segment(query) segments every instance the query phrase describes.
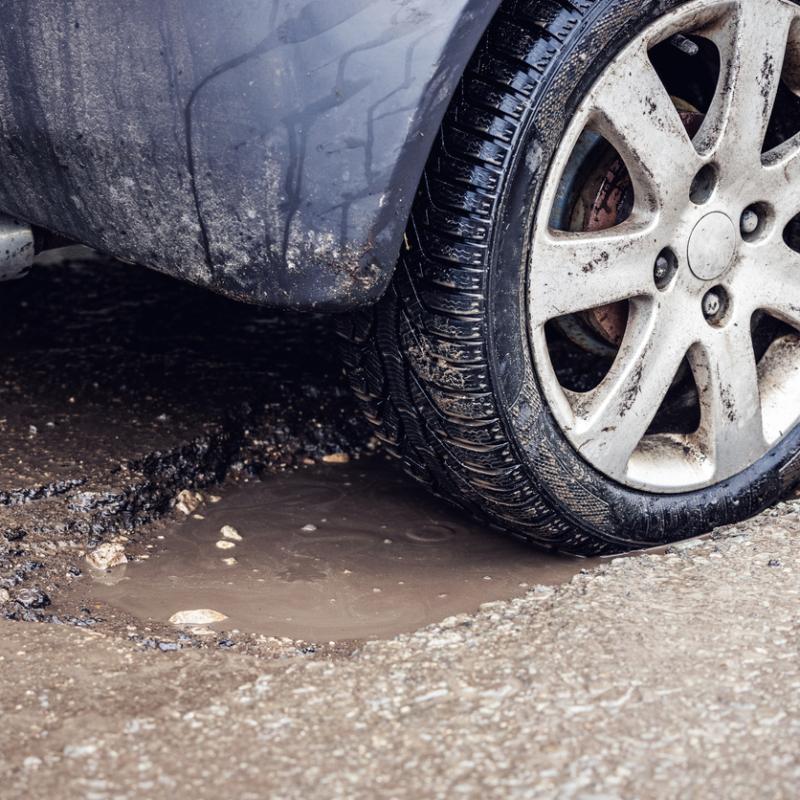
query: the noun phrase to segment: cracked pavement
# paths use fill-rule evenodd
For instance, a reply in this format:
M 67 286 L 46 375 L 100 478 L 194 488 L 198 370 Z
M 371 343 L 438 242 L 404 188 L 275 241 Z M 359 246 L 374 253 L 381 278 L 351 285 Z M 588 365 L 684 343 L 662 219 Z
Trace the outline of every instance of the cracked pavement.
M 368 445 L 368 433 L 343 382 L 330 318 L 283 314 L 236 303 L 153 272 L 102 259 L 85 259 L 39 267 L 26 279 L 3 288 L 0 335 L 0 619 L 52 619 L 51 599 L 81 576 L 84 553 L 121 536 L 131 557 L 147 555 L 148 524 L 170 514 L 179 491 L 311 464 L 337 454 L 359 455 Z M 63 621 L 95 624 L 78 613 Z

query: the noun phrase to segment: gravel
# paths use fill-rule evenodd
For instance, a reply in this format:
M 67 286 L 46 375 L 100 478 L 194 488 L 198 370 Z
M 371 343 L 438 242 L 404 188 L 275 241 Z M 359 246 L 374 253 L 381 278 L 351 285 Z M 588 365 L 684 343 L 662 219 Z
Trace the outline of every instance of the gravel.
M 168 515 L 192 516 L 219 497 L 199 491 L 226 481 L 233 483 L 322 461 L 327 455 L 339 460 L 366 451 L 370 436 L 344 383 L 336 349 L 318 343 L 334 341 L 333 320 L 316 315 L 281 314 L 236 303 L 156 273 L 99 258 L 37 267 L 26 279 L 3 287 L 4 314 L 0 315 L 0 339 L 4 344 L 0 376 L 0 618 L 67 622 L 120 633 L 118 622 L 99 619 L 78 608 L 59 606 L 60 598 L 89 572 L 148 558 L 155 545 L 158 521 Z
M 172 615 L 169 620 L 173 625 L 195 625 L 202 626 L 221 622 L 227 619 L 226 615 L 212 609 L 195 609 L 179 611 Z
M 89 553 L 85 557 L 88 564 L 95 569 L 100 570 L 106 570 L 127 563 L 127 559 L 123 545 L 119 543 L 108 542 L 100 545 Z

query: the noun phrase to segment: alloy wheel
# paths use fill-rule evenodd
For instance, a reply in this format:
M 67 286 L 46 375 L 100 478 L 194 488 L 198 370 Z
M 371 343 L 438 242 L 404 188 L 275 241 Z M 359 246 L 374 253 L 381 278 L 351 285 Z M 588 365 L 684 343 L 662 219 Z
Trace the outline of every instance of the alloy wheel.
M 552 166 L 533 231 L 528 292 L 529 329 L 534 360 L 541 386 L 561 429 L 583 458 L 608 477 L 631 487 L 658 492 L 682 492 L 717 484 L 743 471 L 770 452 L 800 422 L 800 254 L 797 247 L 800 207 L 800 8 L 788 0 L 696 0 L 665 16 L 624 49 L 602 74 L 569 125 Z

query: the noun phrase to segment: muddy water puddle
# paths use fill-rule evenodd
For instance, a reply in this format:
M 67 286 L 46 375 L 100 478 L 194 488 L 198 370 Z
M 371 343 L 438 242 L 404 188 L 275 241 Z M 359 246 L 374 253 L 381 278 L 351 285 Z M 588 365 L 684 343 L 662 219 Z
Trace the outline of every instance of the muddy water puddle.
M 538 551 L 483 527 L 431 497 L 383 459 L 373 458 L 345 465 L 320 466 L 242 484 L 221 491 L 219 503 L 205 503 L 196 511 L 203 519 L 188 518 L 165 529 L 157 551 L 148 560 L 130 564 L 100 581 L 83 582 L 88 601 L 117 608 L 144 621 L 167 622 L 176 611 L 212 608 L 228 617 L 213 627 L 320 642 L 381 638 L 411 631 L 454 614 L 475 611 L 482 603 L 522 595 L 533 585 L 562 583 L 587 566 L 587 562 Z

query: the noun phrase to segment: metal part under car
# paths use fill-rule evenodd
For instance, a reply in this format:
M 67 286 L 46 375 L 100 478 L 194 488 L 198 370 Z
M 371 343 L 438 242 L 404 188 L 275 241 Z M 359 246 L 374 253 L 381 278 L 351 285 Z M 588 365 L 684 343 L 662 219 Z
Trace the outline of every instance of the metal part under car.
M 22 277 L 26 274 L 33 264 L 35 252 L 34 247 L 34 233 L 30 226 L 23 224 L 10 217 L 0 215 L 0 281 L 14 280 Z

